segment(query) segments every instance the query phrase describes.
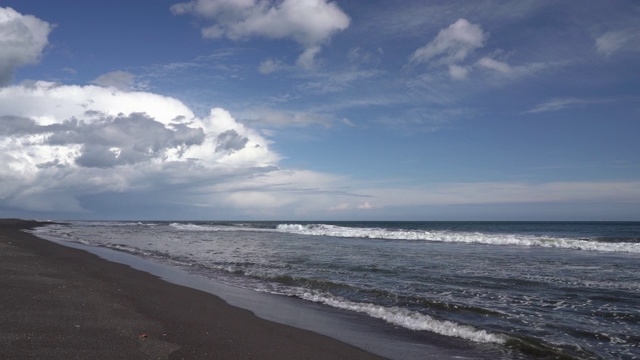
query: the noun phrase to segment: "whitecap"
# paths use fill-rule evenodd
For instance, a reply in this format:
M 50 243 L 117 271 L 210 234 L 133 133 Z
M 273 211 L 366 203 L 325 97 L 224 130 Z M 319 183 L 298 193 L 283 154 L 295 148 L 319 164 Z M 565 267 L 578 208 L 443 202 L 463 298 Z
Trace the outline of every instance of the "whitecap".
M 361 238 L 388 240 L 403 240 L 426 241 L 457 243 L 470 243 L 490 245 L 504 245 L 569 249 L 578 250 L 610 252 L 640 253 L 640 243 L 620 242 L 616 243 L 577 239 L 554 237 L 547 237 L 532 235 L 510 234 L 499 234 L 472 232 L 401 230 L 374 228 L 362 228 L 346 227 L 324 224 L 311 224 L 307 225 L 297 224 L 282 224 L 277 226 L 277 231 L 304 235 Z

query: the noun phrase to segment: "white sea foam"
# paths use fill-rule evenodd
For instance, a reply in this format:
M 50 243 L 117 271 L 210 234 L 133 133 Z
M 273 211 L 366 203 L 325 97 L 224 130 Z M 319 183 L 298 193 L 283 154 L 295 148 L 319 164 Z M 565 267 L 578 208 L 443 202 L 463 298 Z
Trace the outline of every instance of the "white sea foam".
M 302 294 L 302 298 L 306 300 L 324 304 L 337 308 L 366 314 L 374 318 L 381 319 L 389 323 L 407 328 L 413 330 L 430 331 L 442 335 L 456 337 L 480 343 L 491 343 L 504 344 L 508 338 L 503 335 L 490 333 L 485 330 L 480 330 L 468 325 L 463 325 L 450 321 L 444 321 L 435 319 L 430 316 L 398 307 L 387 307 L 366 303 L 358 303 L 335 297 L 307 292 Z
M 170 226 L 177 230 L 183 231 L 206 232 L 232 231 L 241 231 L 244 229 L 233 226 L 215 225 L 201 225 L 189 223 L 171 223 Z
M 429 241 L 460 243 L 474 243 L 492 245 L 503 245 L 532 246 L 552 248 L 564 248 L 568 249 L 610 252 L 640 253 L 640 243 L 634 243 L 622 242 L 616 243 L 574 239 L 511 234 L 496 234 L 473 232 L 433 231 L 401 230 L 395 230 L 375 228 L 365 228 L 343 227 L 334 225 L 320 224 L 303 225 L 299 224 L 282 224 L 277 227 L 278 231 L 289 233 L 318 236 L 382 239 L 387 240 L 406 240 Z
M 199 225 L 188 223 L 172 223 L 169 225 L 177 230 L 186 231 L 215 231 L 218 229 L 217 228 L 213 226 Z
M 189 223 L 172 223 L 168 225 L 177 230 L 182 231 L 207 232 L 216 232 L 227 231 L 225 232 L 238 231 L 263 232 L 274 231 L 269 229 L 264 229 L 252 227 L 242 224 L 238 226 L 222 225 L 201 225 Z
M 150 256 L 152 255 L 150 252 L 144 251 L 138 248 L 130 246 L 123 244 L 112 244 L 105 246 L 105 247 L 116 250 L 136 255 Z

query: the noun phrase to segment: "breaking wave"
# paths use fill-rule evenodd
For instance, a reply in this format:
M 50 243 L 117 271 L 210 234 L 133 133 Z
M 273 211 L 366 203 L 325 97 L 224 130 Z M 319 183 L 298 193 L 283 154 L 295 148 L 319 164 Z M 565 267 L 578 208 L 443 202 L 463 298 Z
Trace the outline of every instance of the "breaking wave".
M 322 236 L 379 239 L 388 240 L 403 240 L 426 241 L 457 243 L 472 243 L 492 245 L 507 245 L 554 248 L 561 248 L 579 250 L 611 252 L 640 253 L 640 243 L 618 242 L 602 242 L 592 239 L 582 239 L 515 234 L 498 234 L 474 232 L 436 231 L 402 230 L 394 229 L 347 227 L 325 224 L 282 224 L 277 226 L 276 230 L 281 232 L 315 236 Z
M 236 224 L 230 225 L 218 225 L 220 224 L 212 225 L 199 224 L 185 223 L 172 223 L 168 225 L 176 230 L 183 231 L 208 232 L 235 231 L 253 231 L 251 232 L 270 231 L 267 229 L 255 228 L 244 226 L 240 226 Z
M 480 330 L 468 325 L 461 325 L 451 321 L 437 320 L 430 316 L 398 307 L 388 307 L 367 303 L 359 303 L 346 300 L 341 298 L 308 292 L 299 296 L 306 300 L 331 306 L 337 308 L 366 314 L 374 318 L 381 319 L 389 323 L 413 330 L 430 331 L 442 335 L 456 337 L 480 343 L 488 343 L 505 344 L 508 338 L 503 335 L 490 333 L 485 330 Z

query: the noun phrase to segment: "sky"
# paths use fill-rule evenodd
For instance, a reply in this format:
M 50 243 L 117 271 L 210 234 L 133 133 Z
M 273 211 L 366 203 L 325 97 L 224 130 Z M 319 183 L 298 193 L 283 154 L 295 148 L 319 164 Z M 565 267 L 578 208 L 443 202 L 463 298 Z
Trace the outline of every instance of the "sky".
M 516 0 L 512 1 L 274 0 L 60 0 L 0 0 L 0 216 L 45 219 L 163 220 L 640 220 L 640 3 L 632 0 L 586 1 Z

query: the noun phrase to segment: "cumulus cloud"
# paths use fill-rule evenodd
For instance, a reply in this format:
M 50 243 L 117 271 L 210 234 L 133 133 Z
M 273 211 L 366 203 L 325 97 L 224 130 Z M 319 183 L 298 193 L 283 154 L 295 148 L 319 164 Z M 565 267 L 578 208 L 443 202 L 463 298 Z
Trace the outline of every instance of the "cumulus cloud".
M 177 99 L 147 92 L 129 92 L 96 86 L 60 85 L 52 82 L 39 81 L 32 84 L 6 87 L 0 90 L 0 115 L 10 115 L 26 117 L 36 120 L 41 125 L 61 122 L 74 117 L 80 120 L 90 121 L 95 115 L 104 114 L 115 117 L 119 114 L 144 113 L 164 124 L 169 124 L 176 118 L 194 119 L 195 115 L 187 106 Z
M 222 151 L 229 152 L 234 152 L 242 150 L 246 145 L 248 143 L 249 139 L 240 135 L 234 130 L 227 130 L 217 136 L 216 140 L 217 140 L 216 152 Z
M 97 210 L 95 217 L 102 217 L 100 199 L 143 199 L 140 204 L 128 203 L 129 207 L 141 206 L 147 211 L 154 206 L 161 210 L 178 203 L 180 211 L 197 208 L 187 216 L 207 217 L 210 211 L 217 211 L 224 216 L 285 217 L 317 218 L 330 215 L 338 210 L 353 213 L 365 211 L 375 212 L 410 206 L 565 201 L 638 201 L 640 194 L 639 182 L 598 182 L 537 184 L 515 183 L 437 184 L 414 188 L 406 187 L 396 188 L 357 183 L 344 177 L 311 171 L 278 168 L 280 156 L 270 149 L 268 140 L 221 108 L 214 108 L 205 116 L 197 116 L 186 106 L 176 99 L 145 92 L 124 91 L 97 86 L 74 86 L 37 82 L 29 86 L 17 85 L 0 88 L 0 208 L 79 215 Z M 275 112 L 274 121 L 309 123 L 317 120 L 304 114 Z M 128 218 L 143 214 L 128 210 Z M 144 212 L 145 217 L 154 215 Z
M 227 110 L 215 108 L 205 117 L 198 117 L 179 100 L 150 93 L 125 91 L 97 86 L 69 86 L 43 82 L 37 82 L 29 86 L 11 86 L 0 89 L 0 205 L 30 210 L 84 211 L 81 201 L 83 196 L 113 192 L 147 191 L 161 198 L 166 187 L 189 184 L 189 188 L 196 188 L 211 182 L 224 182 L 230 179 L 274 170 L 280 156 L 269 149 L 269 142 L 253 130 L 236 121 Z
M 328 42 L 335 33 L 346 29 L 349 25 L 350 19 L 335 3 L 324 0 L 285 0 L 281 1 L 259 0 L 195 0 L 188 2 L 175 4 L 170 9 L 175 15 L 191 14 L 214 22 L 214 24 L 202 29 L 202 37 L 214 39 L 225 37 L 234 40 L 238 40 L 258 36 L 274 39 L 291 39 L 306 48 L 298 60 L 298 65 L 307 68 L 312 67 L 315 62 L 315 57 L 319 52 L 322 45 Z
M 87 167 L 114 167 L 120 165 L 133 164 L 165 157 L 168 151 L 200 144 L 204 141 L 204 131 L 200 128 L 191 128 L 187 126 L 166 126 L 143 113 L 133 113 L 127 116 L 121 114 L 116 117 L 101 117 L 88 123 L 74 119 L 66 121 L 59 125 L 53 125 L 45 126 L 40 132 L 48 135 L 42 141 L 42 145 L 57 146 L 80 145 L 79 156 L 74 160 L 77 165 Z
M 40 125 L 32 119 L 6 115 L 0 117 L 0 137 L 19 137 L 26 139 L 30 137 L 35 140 L 27 145 L 40 145 L 54 147 L 73 147 L 79 145 L 75 163 L 81 166 L 92 167 L 111 167 L 124 164 L 130 164 L 149 160 L 160 155 L 164 150 L 175 147 L 196 145 L 202 143 L 204 136 L 202 129 L 195 129 L 184 126 L 173 126 L 169 128 L 142 113 L 134 113 L 127 116 L 122 115 L 115 117 L 102 117 L 89 123 L 75 119 L 71 119 L 59 124 L 45 125 Z M 49 164 L 61 164 L 60 158 L 54 158 L 42 164 L 36 164 L 37 167 L 45 167 Z
M 621 51 L 640 51 L 640 29 L 636 28 L 634 29 L 627 29 L 616 31 L 609 31 L 596 38 L 596 48 L 599 53 L 606 56 L 610 56 L 614 53 Z
M 50 24 L 31 15 L 23 15 L 8 7 L 4 8 L 0 7 L 0 50 L 0 86 L 8 84 L 11 80 L 16 69 L 25 65 L 37 63 L 41 55 L 43 50 L 48 43 L 48 36 L 53 27 Z

